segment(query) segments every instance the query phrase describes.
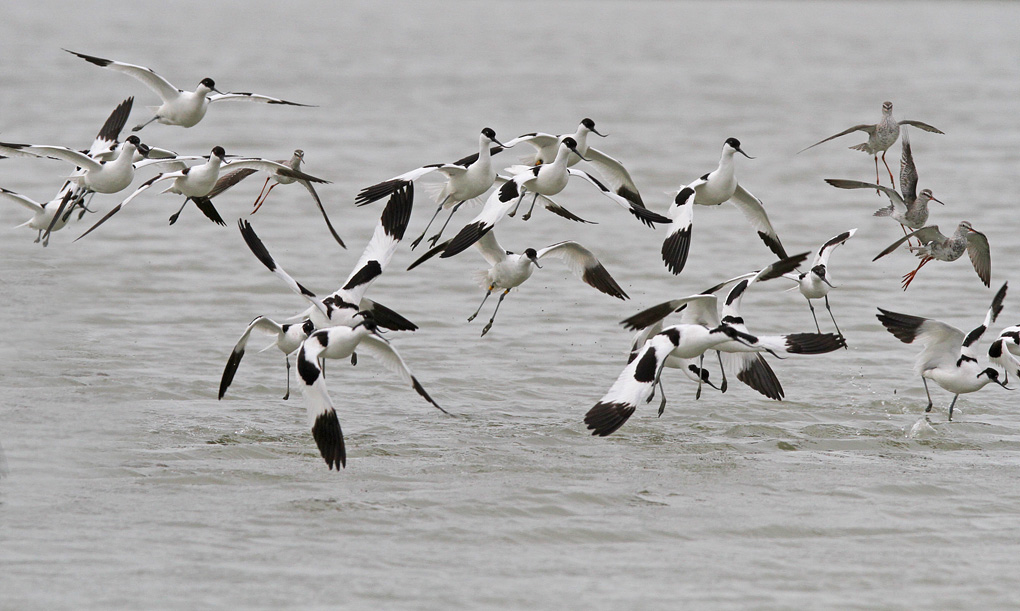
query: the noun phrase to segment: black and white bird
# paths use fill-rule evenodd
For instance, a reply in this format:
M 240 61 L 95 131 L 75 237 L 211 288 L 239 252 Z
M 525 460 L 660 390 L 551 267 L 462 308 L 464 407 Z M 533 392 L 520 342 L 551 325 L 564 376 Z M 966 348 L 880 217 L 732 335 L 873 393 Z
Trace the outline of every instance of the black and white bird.
M 205 115 L 211 103 L 226 100 L 244 100 L 272 104 L 309 107 L 310 105 L 297 103 L 273 97 L 250 93 L 219 92 L 212 78 L 203 78 L 194 92 L 181 90 L 149 68 L 78 53 L 65 49 L 69 53 L 77 56 L 95 65 L 126 74 L 140 81 L 160 97 L 162 101 L 162 105 L 149 107 L 155 115 L 148 121 L 133 128 L 135 132 L 155 121 L 167 125 L 175 125 L 188 128 L 196 125 Z
M 341 247 L 346 248 L 346 246 L 334 228 L 327 214 L 320 198 L 310 181 L 300 178 L 276 172 L 272 172 L 267 176 L 259 195 L 254 204 L 252 214 L 258 211 L 276 185 L 299 183 L 307 190 L 315 202 L 333 238 Z M 210 193 L 204 196 L 208 199 L 212 199 L 235 185 L 257 171 L 253 167 L 234 170 L 225 174 L 219 178 Z M 304 160 L 304 150 L 296 149 L 289 160 L 277 160 L 277 162 L 299 172 L 301 164 Z M 268 185 L 270 181 L 274 181 L 272 185 Z
M 735 372 L 738 379 L 768 398 L 780 400 L 786 395 L 782 386 L 761 353 L 766 352 L 773 354 L 824 354 L 846 346 L 845 340 L 841 334 L 821 333 L 796 333 L 780 335 L 764 335 L 752 334 L 740 309 L 742 299 L 748 288 L 755 284 L 783 276 L 806 259 L 808 252 L 774 262 L 760 271 L 746 273 L 713 286 L 701 294 L 713 295 L 727 286 L 733 285 L 723 301 L 721 311 L 717 311 L 717 303 L 706 300 L 688 303 L 686 298 L 664 302 L 638 313 L 621 322 L 626 329 L 637 330 L 656 325 L 672 313 L 681 313 L 681 323 L 714 327 L 725 324 L 755 340 L 723 342 L 713 348 L 719 355 L 723 378 L 721 389 L 726 387 L 725 371 Z M 664 390 L 659 413 L 665 406 Z M 696 398 L 701 397 L 699 388 Z M 668 360 L 666 366 L 672 366 Z
M 950 405 L 948 420 L 952 420 L 954 408 L 959 395 L 977 391 L 990 383 L 995 383 L 1009 390 L 1004 381 L 1000 381 L 998 371 L 991 367 L 983 368 L 979 363 L 973 347 L 999 315 L 1008 286 L 1004 283 L 993 299 L 982 323 L 965 336 L 961 330 L 940 321 L 879 309 L 878 319 L 889 332 L 905 344 L 917 341 L 924 347 L 915 362 L 914 372 L 922 378 L 928 401 L 925 412 L 931 412 L 933 405 L 927 383 L 928 378 L 955 395 Z
M 792 272 L 784 275 L 788 278 L 797 282 L 797 288 L 808 302 L 817 331 L 821 333 L 811 299 L 825 298 L 825 306 L 836 329 L 837 333 L 841 333 L 832 313 L 827 294 L 835 287 L 832 282 L 828 260 L 833 250 L 848 240 L 856 233 L 857 229 L 853 228 L 830 239 L 820 247 L 813 260 L 810 269 L 805 272 Z
M 1004 328 L 989 347 L 988 354 L 990 361 L 1003 369 L 1005 373 L 1004 382 L 1008 383 L 1008 377 L 1011 373 L 1016 377 L 1020 377 L 1020 324 Z
M 889 173 L 891 183 L 895 186 L 893 174 L 886 161 L 885 154 L 900 136 L 900 129 L 902 125 L 909 125 L 930 132 L 941 134 L 945 133 L 936 128 L 923 122 L 908 120 L 897 121 L 892 115 L 893 105 L 889 100 L 883 103 L 881 120 L 876 124 L 864 124 L 856 125 L 807 147 L 798 152 L 799 153 L 839 137 L 858 131 L 868 133 L 868 140 L 864 143 L 850 147 L 854 150 L 858 150 L 874 156 L 876 173 L 876 183 L 880 182 L 878 163 L 878 154 L 882 153 L 882 160 Z
M 286 392 L 282 399 L 289 400 L 290 390 L 290 363 L 289 356 L 299 348 L 301 343 L 316 329 L 310 319 L 292 324 L 281 324 L 265 316 L 259 316 L 250 323 L 233 348 L 222 375 L 217 399 L 222 399 L 233 380 L 245 352 L 251 333 L 256 330 L 266 334 L 275 336 L 275 341 L 258 352 L 262 352 L 274 347 L 278 348 L 285 356 L 286 372 Z
M 248 246 L 261 262 L 293 291 L 309 303 L 309 307 L 303 312 L 288 320 L 294 322 L 309 318 L 317 329 L 339 325 L 348 325 L 355 321 L 359 311 L 370 311 L 376 324 L 389 330 L 416 330 L 417 326 L 387 307 L 363 297 L 371 283 L 385 270 L 403 237 L 410 216 L 413 197 L 413 183 L 408 183 L 391 195 L 372 237 L 352 271 L 339 289 L 322 299 L 293 279 L 274 259 L 247 221 L 239 221 L 239 228 Z
M 487 127 L 480 132 L 477 152 L 451 163 L 437 163 L 423 166 L 361 190 L 355 200 L 356 205 L 361 206 L 390 195 L 405 183 L 416 180 L 433 172 L 438 172 L 444 175 L 445 179 L 432 194 L 438 205 L 435 212 L 420 236 L 411 243 L 411 249 L 416 248 L 442 209 L 450 209 L 450 214 L 440 231 L 429 240 L 432 247 L 438 242 L 450 219 L 459 207 L 466 202 L 471 202 L 482 195 L 492 187 L 497 175 L 492 163 L 491 156 L 500 152 L 507 146 L 497 140 L 494 130 Z
M 903 290 L 907 289 L 920 269 L 931 260 L 954 261 L 960 258 L 966 251 L 977 274 L 986 287 L 990 286 L 991 266 L 990 246 L 986 236 L 973 228 L 969 221 L 961 221 L 952 236 L 944 236 L 936 225 L 924 227 L 906 235 L 889 246 L 875 257 L 873 262 L 887 255 L 912 238 L 916 238 L 920 245 L 908 247 L 921 260 L 917 268 L 903 276 L 902 283 Z
M 602 399 L 585 414 L 584 421 L 593 435 L 606 436 L 616 431 L 625 423 L 638 407 L 652 399 L 663 368 L 668 358 L 691 359 L 700 357 L 704 352 L 730 340 L 751 344 L 757 342 L 757 338 L 737 330 L 725 323 L 712 327 L 703 324 L 682 322 L 664 328 L 645 342 L 638 356 L 627 365 Z M 714 311 L 716 307 L 716 297 L 712 295 L 694 295 L 674 302 L 703 312 Z
M 322 456 L 331 470 L 346 467 L 346 450 L 342 431 L 335 407 L 329 395 L 319 361 L 326 358 L 341 359 L 351 357 L 356 351 L 370 354 L 389 370 L 397 374 L 429 403 L 444 413 L 449 413 L 432 399 L 409 369 L 399 354 L 386 339 L 381 336 L 377 325 L 370 313 L 358 311 L 352 319 L 352 326 L 337 326 L 313 332 L 300 346 L 297 357 L 297 368 L 307 409 L 308 418 L 314 438 Z
M 688 257 L 692 236 L 694 205 L 715 206 L 730 201 L 741 211 L 754 228 L 767 247 L 780 258 L 786 258 L 787 254 L 759 199 L 738 184 L 735 173 L 734 155 L 739 152 L 746 157 L 753 159 L 742 150 L 740 142 L 735 138 L 728 138 L 723 145 L 719 164 L 716 169 L 679 190 L 668 212 L 671 223 L 669 234 L 662 244 L 661 254 L 666 267 L 674 274 L 681 273 Z
M 272 175 L 277 174 L 317 183 L 328 183 L 328 181 L 315 177 L 277 162 L 258 158 L 233 158 L 227 161 L 225 151 L 221 146 L 216 146 L 212 150 L 206 163 L 159 174 L 145 182 L 82 235 L 78 239 L 88 235 L 140 195 L 159 182 L 172 180 L 173 184 L 161 193 L 183 194 L 186 198 L 180 210 L 170 217 L 170 224 L 174 224 L 188 202 L 193 202 L 212 221 L 221 225 L 226 224 L 213 206 L 208 197 L 216 185 L 222 168 L 230 168 L 234 170 L 248 168 L 266 172 Z
M 534 152 L 520 158 L 521 162 L 529 166 L 552 163 L 558 153 L 559 146 L 568 136 L 576 142 L 577 156 L 570 155 L 567 160 L 568 166 L 573 166 L 583 158 L 593 166 L 613 192 L 639 206 L 644 207 L 644 203 L 632 178 L 622 163 L 588 144 L 588 134 L 607 137 L 596 129 L 594 121 L 588 117 L 581 121 L 573 134 L 554 135 L 536 132 L 522 135 L 507 142 L 507 146 L 523 143 L 535 148 Z
M 134 178 L 135 170 L 144 167 L 165 164 L 178 164 L 185 165 L 181 161 L 199 159 L 196 157 L 182 157 L 146 159 L 142 158 L 139 152 L 144 146 L 137 136 L 131 135 L 120 145 L 115 152 L 103 151 L 94 157 L 88 153 L 60 146 L 23 144 L 0 142 L 0 153 L 11 156 L 17 156 L 56 159 L 70 163 L 79 169 L 66 178 L 92 192 L 107 194 L 117 193 L 127 188 Z
M 608 295 L 625 300 L 628 296 L 591 251 L 574 241 L 563 241 L 541 249 L 527 248 L 522 254 L 516 254 L 503 248 L 496 239 L 494 232 L 488 231 L 474 244 L 489 264 L 489 269 L 480 271 L 477 276 L 481 287 L 487 290 L 477 310 L 468 319 L 469 323 L 477 316 L 488 297 L 494 290 L 502 289 L 498 302 L 489 321 L 481 332 L 482 337 L 490 330 L 502 301 L 511 290 L 519 286 L 532 276 L 536 267 L 541 268 L 539 260 L 546 257 L 562 259 L 575 275 L 590 286 Z M 433 248 L 409 266 L 410 270 L 447 248 L 448 241 Z

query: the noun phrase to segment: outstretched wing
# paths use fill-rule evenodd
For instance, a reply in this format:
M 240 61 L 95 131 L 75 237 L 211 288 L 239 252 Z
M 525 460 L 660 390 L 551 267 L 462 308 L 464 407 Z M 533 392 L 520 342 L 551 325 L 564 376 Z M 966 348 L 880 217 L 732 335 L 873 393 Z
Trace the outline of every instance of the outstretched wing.
M 907 129 L 901 129 L 901 158 L 900 187 L 905 201 L 913 203 L 917 198 L 917 188 L 918 176 L 915 164 L 912 156 L 912 152 Z
M 738 184 L 734 193 L 730 200 L 739 208 L 746 218 L 756 230 L 759 236 L 768 248 L 777 256 L 781 258 L 787 258 L 788 256 L 767 216 L 761 201 Z
M 593 253 L 576 242 L 570 241 L 565 241 L 547 247 L 537 251 L 537 258 L 551 257 L 563 260 L 575 275 L 588 285 L 608 295 L 624 300 L 629 298 Z
M 609 188 L 589 173 L 573 168 L 567 168 L 568 175 L 579 177 L 596 186 L 602 194 L 633 214 L 636 218 L 649 227 L 654 227 L 654 223 L 669 223 L 670 219 L 661 215 L 651 211 L 644 207 L 643 203 L 637 203 L 626 198 L 618 194 Z
M 165 103 L 176 99 L 181 90 L 173 85 L 163 77 L 146 67 L 100 58 L 64 49 L 66 51 L 96 65 L 126 74 L 140 81 L 156 93 Z
M 907 212 L 906 204 L 900 194 L 894 189 L 884 186 L 857 180 L 841 179 L 824 179 L 826 183 L 838 188 L 845 189 L 872 189 L 880 191 L 886 195 L 895 209 L 902 215 Z
M 429 403 L 444 413 L 449 413 L 432 399 L 419 382 L 393 347 L 387 341 L 369 334 L 363 338 L 358 346 L 359 351 L 368 353 L 390 371 L 399 375 L 404 382 L 411 385 L 413 389 Z
M 230 385 L 233 379 L 246 350 L 246 346 L 252 331 L 257 329 L 265 332 L 279 335 L 282 331 L 282 326 L 274 321 L 263 316 L 259 316 L 249 324 L 233 348 L 227 362 L 222 375 L 217 399 L 222 399 Z
M 621 162 L 597 149 L 588 147 L 585 155 L 589 163 L 591 163 L 616 194 L 624 198 L 636 206 L 644 207 L 644 203 L 632 178 Z
M 306 299 L 310 303 L 319 309 L 323 314 L 328 316 L 326 308 L 322 301 L 312 292 L 293 279 L 289 274 L 278 265 L 252 227 L 248 221 L 239 218 L 238 225 L 241 233 L 246 243 L 255 256 L 272 272 L 286 284 L 292 291 Z
M 662 258 L 668 270 L 677 275 L 682 271 L 688 258 L 692 235 L 692 231 L 695 187 L 706 181 L 700 180 L 681 189 L 676 195 L 668 213 L 672 221 L 670 231 L 662 245 L 661 252 Z
M 899 125 L 907 125 L 915 127 L 924 131 L 940 134 L 945 134 L 942 131 L 928 124 L 919 121 L 909 120 L 902 120 L 898 121 Z
M 932 241 L 937 240 L 941 241 L 947 239 L 941 233 L 936 225 L 930 225 L 914 231 L 897 240 L 873 258 L 873 262 L 887 255 L 895 250 L 902 244 L 912 237 L 916 237 L 922 244 L 926 244 Z
M 287 105 L 306 107 L 315 107 L 314 105 L 302 104 L 264 95 L 257 94 L 246 92 L 226 92 L 224 93 L 214 93 L 207 96 L 210 103 L 219 101 L 230 100 L 238 100 L 249 101 L 272 104 Z
M 844 243 L 856 233 L 857 229 L 853 228 L 829 239 L 826 243 L 821 246 L 812 263 L 812 268 L 820 265 L 827 266 L 829 258 L 833 250 Z
M 968 255 L 977 274 L 987 288 L 990 285 L 991 263 L 990 248 L 987 238 L 984 234 L 975 230 L 972 230 L 967 233 L 967 249 Z
M 962 331 L 948 324 L 935 320 L 893 312 L 878 308 L 880 313 L 877 317 L 884 327 L 898 339 L 904 343 L 912 343 L 916 341 L 924 346 L 915 363 L 915 372 L 919 375 L 928 369 L 942 366 L 955 367 L 961 355 L 961 351 L 965 337 Z
M 866 125 L 862 124 L 854 126 L 834 135 L 824 139 L 798 151 L 798 154 L 823 143 L 856 131 L 862 131 L 867 133 L 870 135 L 876 131 L 878 125 Z

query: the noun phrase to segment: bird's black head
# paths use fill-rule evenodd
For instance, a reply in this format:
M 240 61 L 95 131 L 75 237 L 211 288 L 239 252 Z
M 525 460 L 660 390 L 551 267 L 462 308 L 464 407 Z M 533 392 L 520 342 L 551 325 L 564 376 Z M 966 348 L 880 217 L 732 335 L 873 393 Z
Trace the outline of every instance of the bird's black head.
M 225 160 L 225 150 L 220 146 L 215 146 L 211 152 L 212 156 L 218 157 L 222 160 Z
M 141 143 L 140 139 L 136 136 L 132 135 L 127 138 L 126 137 L 126 142 L 138 147 Z
M 541 266 L 538 262 L 537 251 L 533 248 L 527 248 L 524 252 L 525 257 L 532 261 L 535 266 L 541 269 Z
M 601 137 L 606 137 L 607 135 L 600 132 L 596 129 L 595 124 L 593 120 L 589 118 L 585 118 L 581 121 L 581 125 L 591 132 Z
M 571 137 L 566 137 L 562 142 L 563 145 L 572 150 L 576 150 L 577 144 L 576 140 Z
M 725 141 L 725 145 L 726 145 L 750 159 L 754 159 L 741 149 L 741 145 L 739 140 L 735 138 L 731 137 Z
M 999 380 L 999 373 L 996 369 L 989 367 L 979 373 L 976 377 L 986 376 L 990 380 L 1008 390 L 1012 390 L 1005 385 L 1005 383 Z
M 310 319 L 303 321 L 301 329 L 306 336 L 311 335 L 315 329 L 314 325 Z
M 200 81 L 200 85 L 207 87 L 208 89 L 215 90 L 215 82 L 210 78 L 205 78 Z
M 483 135 L 493 141 L 496 137 L 494 130 L 488 127 L 484 127 L 481 132 Z

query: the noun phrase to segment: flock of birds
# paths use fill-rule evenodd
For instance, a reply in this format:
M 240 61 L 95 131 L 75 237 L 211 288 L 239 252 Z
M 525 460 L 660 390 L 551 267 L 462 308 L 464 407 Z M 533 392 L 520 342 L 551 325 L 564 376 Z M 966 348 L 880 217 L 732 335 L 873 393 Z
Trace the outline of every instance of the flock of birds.
M 747 156 L 736 137 L 725 140 L 718 167 L 679 188 L 665 216 L 647 208 L 625 166 L 589 143 L 591 135 L 605 137 L 587 117 L 572 134 L 528 133 L 502 143 L 490 127 L 480 130 L 477 152 L 452 162 L 424 165 L 360 190 L 354 201 L 359 207 L 386 199 L 379 221 L 359 260 L 338 290 L 323 298 L 293 279 L 278 263 L 247 220 L 239 220 L 239 229 L 252 254 L 308 304 L 305 310 L 282 322 L 260 315 L 247 326 L 231 352 L 221 378 L 218 397 L 222 399 L 233 380 L 253 331 L 275 336 L 274 346 L 284 355 L 289 398 L 292 354 L 315 441 L 329 469 L 346 467 L 346 448 L 337 412 L 326 387 L 325 359 L 348 359 L 356 365 L 359 352 L 371 355 L 435 408 L 447 413 L 426 391 L 382 331 L 414 331 L 419 327 L 392 309 L 365 297 L 366 289 L 384 272 L 408 229 L 417 181 L 428 175 L 441 180 L 419 184 L 435 201 L 435 211 L 422 233 L 409 244 L 416 249 L 444 209 L 449 212 L 441 228 L 429 238 L 429 248 L 408 270 L 436 257 L 450 258 L 475 245 L 489 267 L 477 276 L 485 295 L 469 321 L 478 316 L 489 296 L 497 290 L 500 297 L 481 335 L 491 330 L 503 299 L 550 259 L 559 259 L 586 284 L 613 298 L 629 298 L 592 250 L 572 240 L 516 252 L 505 249 L 496 238 L 495 226 L 527 206 L 521 218 L 528 221 L 537 205 L 567 220 L 589 223 L 553 200 L 573 178 L 583 180 L 649 228 L 664 225 L 668 231 L 661 248 L 662 262 L 673 275 L 682 273 L 691 247 L 694 208 L 733 202 L 777 259 L 763 268 L 729 279 L 699 293 L 658 304 L 621 321 L 634 334 L 628 365 L 583 420 L 593 435 L 606 436 L 620 428 L 639 406 L 652 401 L 658 386 L 660 416 L 666 404 L 662 372 L 673 367 L 697 383 L 696 399 L 705 385 L 725 393 L 728 373 L 766 397 L 780 401 L 786 394 L 764 354 L 823 354 L 847 347 L 827 297 L 834 287 L 829 262 L 834 250 L 855 235 L 855 228 L 830 238 L 814 253 L 788 255 L 760 200 L 736 181 L 735 155 Z M 181 208 L 169 219 L 172 225 L 190 201 L 211 221 L 226 225 L 211 200 L 256 171 L 268 175 L 252 210 L 256 212 L 277 184 L 300 183 L 312 197 L 336 243 L 345 248 L 312 184 L 328 182 L 302 171 L 303 150 L 284 161 L 230 156 L 218 145 L 207 156 L 186 156 L 143 143 L 136 134 L 119 140 L 134 102 L 130 97 L 115 108 L 88 151 L 59 146 L 0 142 L 0 155 L 56 159 L 75 166 L 53 199 L 43 204 L 4 188 L 0 197 L 21 204 L 34 214 L 24 225 L 37 231 L 36 243 L 48 244 L 50 234 L 89 212 L 94 193 L 117 194 L 131 186 L 137 170 L 159 169 L 77 239 L 89 234 L 157 183 L 167 184 L 165 191 L 186 196 Z M 893 119 L 891 102 L 884 103 L 880 122 L 854 126 L 806 148 L 856 132 L 865 132 L 869 140 L 852 148 L 875 156 L 876 182 L 828 178 L 827 183 L 842 189 L 870 189 L 886 196 L 890 204 L 874 213 L 898 221 L 905 234 L 874 258 L 909 248 L 921 261 L 903 280 L 904 291 L 931 260 L 954 261 L 966 251 L 983 285 L 991 286 L 991 257 L 987 238 L 964 220 L 948 238 L 928 222 L 928 203 L 939 202 L 928 188 L 917 192 L 918 176 L 905 126 L 940 134 L 940 130 L 919 121 Z M 899 340 L 924 346 L 914 368 L 928 393 L 928 379 L 952 393 L 949 420 L 960 394 L 974 392 L 993 382 L 1007 389 L 1009 375 L 1020 376 L 1020 325 L 1004 329 L 987 350 L 989 361 L 1004 371 L 980 365 L 975 345 L 1001 312 L 1007 288 L 1003 283 L 982 322 L 968 334 L 940 321 L 879 309 L 878 321 Z M 214 101 L 241 100 L 292 106 L 307 106 L 260 94 L 220 92 L 212 79 L 204 78 L 193 92 L 180 90 L 149 68 L 68 51 L 89 63 L 137 78 L 163 100 L 149 120 L 133 128 L 134 133 L 154 122 L 188 128 L 198 124 Z M 808 301 L 816 331 L 767 336 L 751 332 L 739 308 L 748 287 L 782 277 Z M 481 211 L 450 239 L 440 241 L 451 219 L 464 204 L 483 202 Z M 528 153 L 500 173 L 493 164 L 493 156 L 523 143 Z M 884 154 L 899 139 L 902 143 L 899 191 Z M 822 332 L 812 300 L 822 299 L 836 332 Z M 715 351 L 722 375 L 717 382 L 704 363 L 708 352 Z M 889 173 L 890 187 L 880 184 L 879 155 Z M 573 167 L 584 160 L 592 172 Z

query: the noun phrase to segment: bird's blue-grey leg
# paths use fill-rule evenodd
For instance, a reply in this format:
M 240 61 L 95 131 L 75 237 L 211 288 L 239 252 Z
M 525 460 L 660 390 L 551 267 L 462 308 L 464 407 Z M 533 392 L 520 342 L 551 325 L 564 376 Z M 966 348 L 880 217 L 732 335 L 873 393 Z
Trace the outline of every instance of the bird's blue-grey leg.
M 949 407 L 949 416 L 947 420 L 952 421 L 953 412 L 955 405 L 956 402 L 959 396 L 959 394 L 955 394 L 953 399 Z
M 420 236 L 414 240 L 411 244 L 412 249 L 416 248 L 421 241 L 425 236 L 429 228 L 434 221 L 445 204 L 448 200 L 450 196 L 444 198 L 442 202 L 440 202 L 433 216 Z
M 288 400 L 290 392 L 290 368 L 289 355 L 285 355 L 286 371 L 286 377 L 287 375 L 286 384 L 286 393 L 283 398 L 283 400 Z
M 922 375 L 922 380 L 928 399 L 928 403 L 925 409 L 926 414 L 927 413 L 931 412 L 932 408 L 933 408 L 933 404 L 927 384 L 925 379 Z
M 138 125 L 132 128 L 132 131 L 135 132 L 139 131 L 151 123 L 155 121 L 159 118 L 158 115 L 156 115 L 144 123 Z
M 184 208 L 190 200 L 190 198 L 186 198 L 180 209 L 174 214 L 169 217 L 169 224 L 171 225 L 176 223 L 178 219 Z
M 532 202 L 531 206 L 526 214 L 522 216 L 522 220 L 525 221 L 529 220 L 533 212 L 539 194 L 536 192 Z
M 494 285 L 490 285 L 482 301 L 476 310 L 467 320 L 469 322 L 473 321 L 477 316 L 488 297 L 494 289 Z
M 502 292 L 495 308 L 492 316 L 482 331 L 481 336 L 483 336 L 490 330 L 495 318 L 499 308 L 503 300 L 510 291 L 510 289 L 508 288 Z
M 728 385 L 726 375 L 725 368 L 723 364 L 721 356 L 721 352 L 717 350 L 716 352 L 720 366 L 721 375 L 721 379 L 720 392 L 725 393 Z
M 805 298 L 807 299 L 812 316 L 815 323 L 817 332 L 821 333 L 819 325 L 817 321 L 815 310 L 812 303 L 810 298 Z
M 439 232 L 433 236 L 430 240 L 430 245 L 434 247 L 442 235 L 448 225 L 454 214 L 464 202 L 459 202 L 452 208 L 450 213 Z
M 703 369 L 704 353 L 702 353 L 699 358 L 698 377 L 698 384 L 696 394 L 696 400 L 700 398 L 702 391 L 702 379 L 703 381 L 702 373 Z
M 519 206 L 523 199 L 526 192 L 526 190 L 522 185 L 520 188 L 520 193 L 518 198 L 514 206 L 512 211 L 508 213 L 508 216 L 513 217 L 517 213 Z
M 827 295 L 825 295 L 825 305 L 829 313 L 833 323 L 838 335 L 843 336 L 835 320 L 832 312 L 830 307 Z M 843 347 L 848 350 L 846 346 Z
M 657 380 L 658 385 L 660 389 L 660 404 L 658 410 L 658 416 L 656 417 L 661 417 L 664 411 L 666 404 L 666 398 L 663 384 L 661 381 L 661 376 Z
M 661 374 L 665 366 L 665 358 L 657 371 L 655 378 L 655 383 L 653 383 L 653 390 L 656 382 L 660 388 L 661 398 L 657 416 L 660 418 L 664 411 L 666 404 L 666 399 L 664 387 L 661 381 Z

